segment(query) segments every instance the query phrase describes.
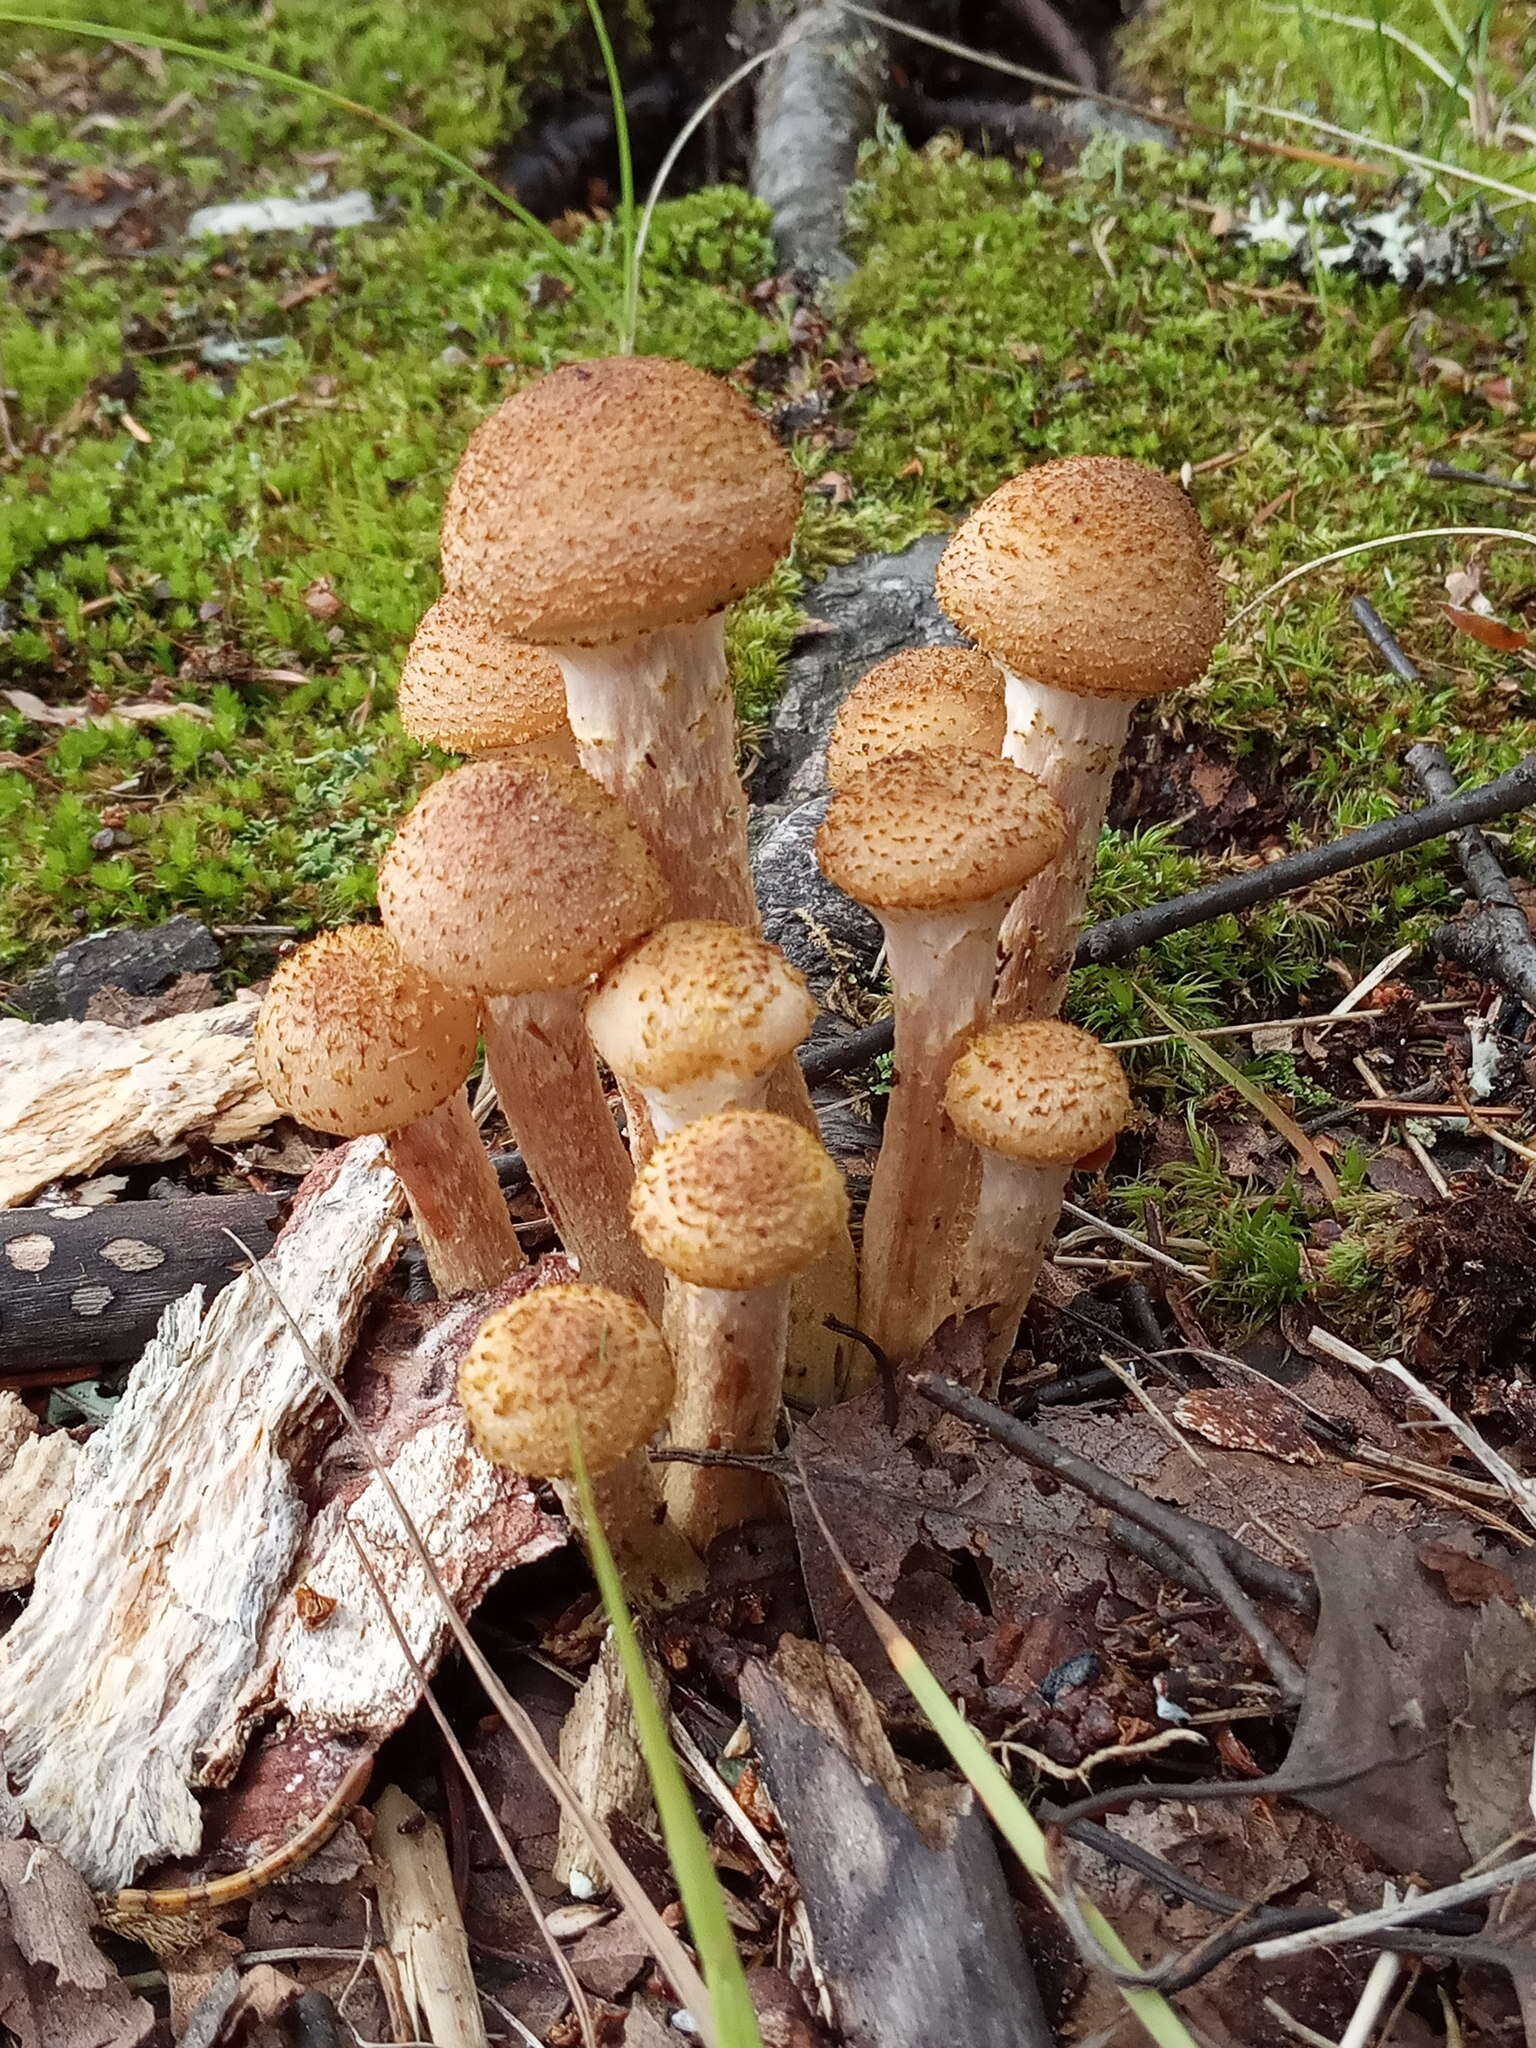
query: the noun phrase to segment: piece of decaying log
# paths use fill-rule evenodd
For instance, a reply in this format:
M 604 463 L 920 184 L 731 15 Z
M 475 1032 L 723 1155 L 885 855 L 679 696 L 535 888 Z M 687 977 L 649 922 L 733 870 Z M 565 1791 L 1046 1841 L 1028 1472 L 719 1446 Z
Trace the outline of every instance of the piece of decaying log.
M 28 1584 L 71 1495 L 80 1446 L 63 1429 L 40 1434 L 37 1419 L 14 1392 L 0 1390 L 0 1590 L 14 1591 Z
M 111 1419 L 82 1450 L 73 1497 L 39 1566 L 33 1599 L 0 1649 L 0 1726 L 6 1731 L 7 1761 L 34 1827 L 98 1889 L 125 1885 L 146 1862 L 195 1850 L 203 1823 L 191 1786 L 203 1768 L 202 1751 L 254 1666 L 267 1609 L 287 1580 L 308 1519 L 288 1461 L 335 1420 L 278 1300 L 282 1301 L 326 1371 L 345 1364 L 364 1305 L 398 1246 L 402 1193 L 379 1140 L 366 1139 L 327 1155 L 300 1189 L 290 1221 L 260 1270 L 241 1275 L 206 1311 L 197 1289 L 170 1307 Z
M 740 1681 L 743 1706 L 785 1834 L 813 1934 L 817 1961 L 850 2048 L 932 2048 L 936 2042 L 965 2042 L 968 2048 L 1049 2048 L 1052 2041 L 992 1835 L 970 1788 L 936 1780 L 914 1787 L 885 1737 L 874 1701 L 851 1666 L 835 1652 L 786 1636 L 770 1663 L 748 1662 Z
M 409 2007 L 413 2033 L 443 2048 L 489 2048 L 462 1917 L 457 1905 L 443 1830 L 407 1795 L 393 1784 L 385 1789 L 375 1808 L 374 1854 L 378 1870 L 378 1894 L 386 1939 L 399 1967 L 402 1989 Z
M 751 179 L 753 192 L 772 210 L 775 248 L 781 266 L 814 280 L 841 282 L 854 268 L 844 245 L 846 195 L 855 175 L 860 144 L 873 132 L 885 77 L 884 44 L 878 31 L 830 0 L 820 0 L 798 12 L 791 39 L 765 66 L 759 87 Z
M 217 1144 L 243 1143 L 277 1120 L 278 1112 L 256 1071 L 250 1033 L 258 1005 L 248 998 L 215 1009 L 184 1014 L 130 1031 L 91 1021 L 36 1025 L 13 1019 L 0 1020 L 0 1207 L 16 1206 L 53 1181 L 86 1175 L 110 1160 L 137 1164 L 179 1156 L 192 1136 Z
M 137 1357 L 151 1337 L 167 1304 L 197 1286 L 212 1300 L 248 1262 L 229 1232 L 263 1253 L 284 1203 L 281 1196 L 254 1193 L 84 1207 L 70 1204 L 0 1211 L 0 1380 L 8 1373 L 33 1375 L 78 1366 L 81 1378 Z
M 655 1828 L 655 1810 L 650 1781 L 615 1640 L 611 1629 L 561 1728 L 558 1759 L 569 1781 L 602 1826 L 609 1827 L 616 1812 L 650 1830 Z M 580 1830 L 563 1810 L 552 1874 L 557 1882 L 587 1898 L 606 1885 L 607 1879 Z M 646 1664 L 652 1687 L 665 1712 L 668 1690 L 664 1672 L 646 1644 Z

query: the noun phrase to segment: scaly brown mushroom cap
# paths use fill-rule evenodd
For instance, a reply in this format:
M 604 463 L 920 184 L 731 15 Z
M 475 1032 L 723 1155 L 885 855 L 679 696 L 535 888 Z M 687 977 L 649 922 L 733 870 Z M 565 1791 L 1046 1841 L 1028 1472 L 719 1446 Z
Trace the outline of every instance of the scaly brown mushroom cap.
M 1116 1055 L 1084 1030 L 1056 1020 L 1039 1020 L 1003 1027 L 980 1034 L 955 1061 L 946 1086 L 945 1105 L 953 1124 L 976 1145 L 1031 1165 L 1072 1165 L 1108 1144 L 1132 1120 L 1132 1104 L 1124 1070 Z
M 739 927 L 707 920 L 681 920 L 661 926 L 607 973 L 587 1007 L 587 1025 L 599 1052 L 612 1070 L 641 1089 L 664 1093 L 719 1079 L 733 1079 L 746 1086 L 765 1075 L 807 1037 L 817 1011 L 804 979 L 772 944 Z
M 423 615 L 402 668 L 398 693 L 398 711 L 407 734 L 420 742 L 467 754 L 485 754 L 569 736 L 563 677 L 556 660 L 544 650 L 500 634 L 467 605 L 442 598 Z
M 257 1017 L 253 1041 L 258 1070 L 278 1106 L 310 1128 L 345 1137 L 394 1132 L 434 1112 L 461 1087 L 473 1061 L 478 1035 L 478 1011 L 473 997 L 440 986 L 403 957 L 387 933 L 373 926 L 357 926 L 322 934 L 293 953 L 277 969 Z
M 702 1288 L 748 1291 L 784 1280 L 811 1265 L 829 1249 L 847 1224 L 848 1198 L 839 1170 L 816 1137 L 800 1125 L 770 1112 L 736 1109 L 701 1118 L 660 1142 L 637 1177 L 631 1208 L 634 1231 L 645 1250 L 678 1279 Z
M 888 755 L 835 791 L 817 836 L 818 859 L 825 875 L 848 895 L 877 911 L 939 911 L 991 900 L 1013 892 L 1063 851 L 1067 829 L 1060 808 L 1036 779 L 999 757 L 953 747 Z
M 1224 596 L 1195 507 L 1172 480 L 1140 463 L 1117 457 L 1076 457 L 1039 465 L 1009 480 L 981 504 L 955 533 L 938 564 L 935 591 L 951 619 L 1015 674 L 1082 695 L 1141 697 L 1187 687 L 1201 676 L 1224 626 Z
M 453 771 L 429 787 L 405 820 L 379 867 L 378 894 L 382 920 L 410 959 L 449 986 L 509 995 L 580 986 L 664 917 L 667 894 L 655 862 L 621 806 L 581 769 L 546 757 L 515 757 L 476 763 Z
M 509 397 L 474 433 L 449 492 L 441 528 L 444 583 L 513 637 L 549 644 L 613 644 L 659 628 L 702 620 L 765 578 L 789 547 L 799 509 L 801 480 L 762 417 L 724 381 L 666 357 L 618 357 L 563 365 Z
M 665 1418 L 673 1393 L 673 1366 L 660 1332 L 637 1303 L 602 1287 L 574 1284 L 537 1287 L 486 1319 L 459 1369 L 459 1398 L 479 1447 L 497 1464 L 531 1477 L 572 1478 L 571 1433 L 575 1428 L 590 1475 L 600 1479 L 646 1443 Z
M 939 645 L 905 650 L 873 667 L 855 685 L 841 704 L 828 743 L 826 765 L 829 784 L 837 789 L 862 770 L 893 753 L 957 745 L 986 754 L 1001 754 L 1007 724 L 1003 679 L 995 664 L 977 649 Z

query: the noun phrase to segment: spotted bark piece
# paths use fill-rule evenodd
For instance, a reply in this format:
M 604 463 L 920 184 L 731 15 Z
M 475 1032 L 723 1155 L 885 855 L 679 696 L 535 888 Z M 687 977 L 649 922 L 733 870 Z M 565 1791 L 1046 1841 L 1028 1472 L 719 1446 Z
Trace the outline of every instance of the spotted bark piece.
M 1293 1463 L 1318 1464 L 1322 1454 L 1304 1429 L 1298 1408 L 1279 1393 L 1259 1385 L 1195 1390 L 1180 1397 L 1173 1409 L 1174 1418 L 1180 1426 L 1227 1450 L 1253 1452 Z
M 142 1272 L 152 1270 L 164 1264 L 167 1254 L 164 1248 L 133 1238 L 115 1238 L 101 1247 L 101 1257 L 122 1272 Z
M 10 1264 L 19 1272 L 36 1273 L 44 1271 L 52 1260 L 56 1248 L 53 1238 L 40 1233 L 30 1233 L 11 1241 L 5 1248 L 5 1254 Z
M 112 1304 L 113 1290 L 103 1285 L 86 1283 L 76 1288 L 72 1293 L 70 1299 L 71 1306 L 76 1314 L 87 1317 L 93 1317 L 101 1314 Z

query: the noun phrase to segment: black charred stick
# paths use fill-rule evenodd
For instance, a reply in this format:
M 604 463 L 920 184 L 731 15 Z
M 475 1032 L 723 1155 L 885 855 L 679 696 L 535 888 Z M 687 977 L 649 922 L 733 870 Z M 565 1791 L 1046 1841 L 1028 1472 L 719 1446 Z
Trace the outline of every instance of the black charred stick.
M 1503 477 L 1490 473 L 1459 468 L 1433 459 L 1426 464 L 1424 474 L 1431 479 L 1485 489 L 1503 494 L 1527 496 L 1536 495 L 1536 485 L 1529 481 Z

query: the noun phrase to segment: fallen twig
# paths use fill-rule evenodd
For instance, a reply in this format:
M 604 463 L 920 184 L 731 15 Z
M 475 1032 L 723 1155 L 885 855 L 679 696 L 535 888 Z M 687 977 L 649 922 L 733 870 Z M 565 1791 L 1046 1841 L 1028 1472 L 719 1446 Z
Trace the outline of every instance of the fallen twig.
M 1257 1574 L 1281 1573 L 1295 1604 L 1297 1576 L 1269 1563 L 1231 1538 L 1149 1497 L 986 1400 L 935 1373 L 923 1371 L 910 1375 L 911 1388 L 936 1406 L 988 1434 L 1014 1454 L 1152 1532 L 1199 1570 L 1211 1592 L 1228 1610 L 1259 1653 L 1281 1693 L 1293 1704 L 1301 1699 L 1305 1683 L 1303 1671 L 1260 1614 L 1236 1576 L 1231 1561 L 1231 1545 L 1245 1552 L 1245 1570 L 1252 1584 Z
M 1529 481 L 1504 477 L 1485 472 L 1464 469 L 1438 461 L 1432 460 L 1425 465 L 1425 475 L 1431 479 L 1487 489 L 1498 493 L 1514 495 L 1536 495 L 1536 485 Z
M 1497 980 L 1521 1001 L 1532 1016 L 1536 1016 L 1536 938 L 1500 862 L 1484 835 L 1473 826 L 1454 835 L 1453 843 L 1462 872 L 1481 907 L 1472 917 L 1448 921 L 1436 930 L 1431 941 L 1436 951 L 1484 978 Z M 1457 790 L 1456 778 L 1441 748 L 1423 742 L 1408 750 L 1405 761 L 1429 797 L 1443 799 Z

